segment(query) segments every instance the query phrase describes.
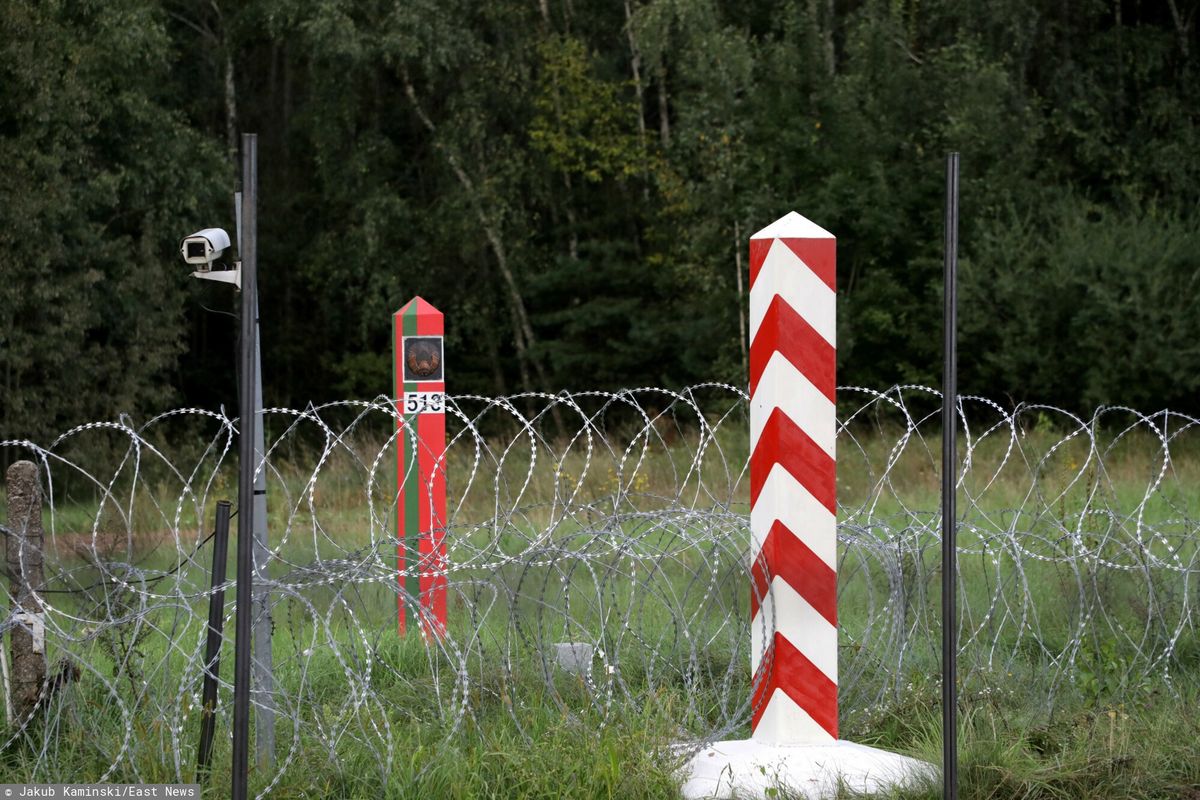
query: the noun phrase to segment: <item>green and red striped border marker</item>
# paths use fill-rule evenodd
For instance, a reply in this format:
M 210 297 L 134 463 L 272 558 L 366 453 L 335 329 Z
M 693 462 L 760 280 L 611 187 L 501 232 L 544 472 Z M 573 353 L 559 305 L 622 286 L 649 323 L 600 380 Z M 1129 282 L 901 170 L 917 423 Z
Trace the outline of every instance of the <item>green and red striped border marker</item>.
M 398 628 L 403 635 L 409 619 L 417 620 L 424 635 L 444 633 L 447 619 L 447 562 L 445 538 L 447 515 L 445 461 L 446 428 L 445 424 L 444 315 L 421 297 L 414 298 L 393 315 L 394 381 L 398 436 L 397 491 L 397 568 L 403 582 L 398 597 Z

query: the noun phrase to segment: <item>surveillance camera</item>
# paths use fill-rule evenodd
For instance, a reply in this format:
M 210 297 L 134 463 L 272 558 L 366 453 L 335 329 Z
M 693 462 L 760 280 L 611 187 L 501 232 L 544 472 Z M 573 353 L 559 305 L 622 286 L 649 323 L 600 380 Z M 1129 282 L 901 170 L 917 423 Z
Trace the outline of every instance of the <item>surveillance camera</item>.
M 182 240 L 180 247 L 182 257 L 187 264 L 199 265 L 199 271 L 208 271 L 211 266 L 230 246 L 230 239 L 228 234 L 225 230 L 218 228 L 208 228 L 189 235 Z

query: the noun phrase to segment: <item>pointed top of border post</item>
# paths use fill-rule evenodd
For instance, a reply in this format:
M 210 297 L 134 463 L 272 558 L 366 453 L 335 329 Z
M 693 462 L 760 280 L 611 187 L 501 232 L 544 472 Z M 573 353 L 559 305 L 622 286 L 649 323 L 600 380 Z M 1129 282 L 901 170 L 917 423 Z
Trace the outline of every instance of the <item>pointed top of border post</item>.
M 751 236 L 751 240 L 760 239 L 792 238 L 807 239 L 835 239 L 834 235 L 819 226 L 801 215 L 793 211 L 780 218 Z
M 443 316 L 442 312 L 420 296 L 415 296 L 398 311 L 397 314 L 404 314 L 410 312 L 414 313 L 419 317 L 430 315 Z
M 750 259 L 749 270 L 752 293 L 757 283 L 757 277 L 769 253 L 778 246 L 790 251 L 832 290 L 836 291 L 836 236 L 799 214 L 793 211 L 780 218 L 753 235 L 749 240 Z

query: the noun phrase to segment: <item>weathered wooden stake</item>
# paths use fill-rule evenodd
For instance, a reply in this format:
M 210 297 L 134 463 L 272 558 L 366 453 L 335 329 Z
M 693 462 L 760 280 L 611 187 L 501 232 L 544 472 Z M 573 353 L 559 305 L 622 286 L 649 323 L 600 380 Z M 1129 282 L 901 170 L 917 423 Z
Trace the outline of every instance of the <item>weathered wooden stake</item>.
M 6 475 L 8 506 L 7 568 L 10 579 L 10 591 L 19 625 L 11 629 L 11 653 L 12 657 L 11 698 L 17 721 L 23 724 L 36 708 L 47 673 L 44 614 L 38 595 L 44 591 L 43 560 L 44 535 L 42 521 L 42 499 L 37 466 L 30 461 L 22 460 L 10 465 Z

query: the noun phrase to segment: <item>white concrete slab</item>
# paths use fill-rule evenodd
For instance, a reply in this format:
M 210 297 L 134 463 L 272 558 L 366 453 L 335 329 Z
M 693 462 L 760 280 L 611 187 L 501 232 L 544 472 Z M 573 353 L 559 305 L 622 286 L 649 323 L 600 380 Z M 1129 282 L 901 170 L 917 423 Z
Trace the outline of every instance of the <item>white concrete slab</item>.
M 785 788 L 809 800 L 824 800 L 836 797 L 840 785 L 854 792 L 866 794 L 884 792 L 896 787 L 921 786 L 937 782 L 940 773 L 933 765 L 908 757 L 842 740 L 826 744 L 790 745 L 772 745 L 753 740 L 719 741 L 701 750 L 686 764 L 681 773 L 683 799 L 692 800 L 766 798 L 768 788 Z

